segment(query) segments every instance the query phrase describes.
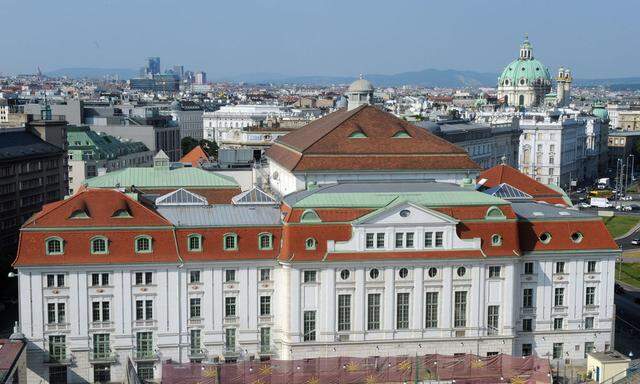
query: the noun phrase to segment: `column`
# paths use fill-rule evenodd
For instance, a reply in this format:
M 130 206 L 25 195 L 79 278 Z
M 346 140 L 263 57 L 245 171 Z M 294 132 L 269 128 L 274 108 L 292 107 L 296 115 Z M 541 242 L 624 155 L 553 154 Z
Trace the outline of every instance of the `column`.
M 440 301 L 442 308 L 440 312 L 441 322 L 440 328 L 445 332 L 443 336 L 447 337 L 450 336 L 450 330 L 453 326 L 452 319 L 452 307 L 454 298 L 452 288 L 452 266 L 442 267 L 442 288 Z
M 414 286 L 413 293 L 413 305 L 411 309 L 412 317 L 411 328 L 418 330 L 420 335 L 422 334 L 422 330 L 424 326 L 424 302 L 425 298 L 424 291 L 424 269 L 421 267 L 416 267 L 413 271 Z
M 365 268 L 357 268 L 355 272 L 354 310 L 354 325 L 353 329 L 354 333 L 353 338 L 355 340 L 362 340 L 366 329 L 365 325 L 366 317 L 366 303 L 365 280 Z
M 385 335 L 384 338 L 393 338 L 395 326 L 395 314 L 396 310 L 395 305 L 395 270 L 392 266 L 384 269 L 384 280 L 385 288 L 383 296 L 381 312 L 382 322 L 382 329 Z
M 320 319 L 325 319 L 322 327 L 320 330 L 320 335 L 325 334 L 324 340 L 328 342 L 333 342 L 335 339 L 336 325 L 336 312 L 337 308 L 336 303 L 336 294 L 335 285 L 336 271 L 332 268 L 328 268 L 323 271 L 321 282 L 322 286 L 322 293 L 320 297 L 320 303 L 319 307 L 320 311 Z

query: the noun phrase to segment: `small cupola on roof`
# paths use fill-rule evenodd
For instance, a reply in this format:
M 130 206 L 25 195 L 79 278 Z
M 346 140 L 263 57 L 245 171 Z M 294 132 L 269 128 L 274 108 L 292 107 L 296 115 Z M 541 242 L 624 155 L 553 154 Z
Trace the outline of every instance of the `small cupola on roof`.
M 348 100 L 347 107 L 348 110 L 352 110 L 362 105 L 371 105 L 373 99 L 374 87 L 368 80 L 364 79 L 362 74 L 360 74 L 359 78 L 350 85 L 345 95 Z
M 159 150 L 157 154 L 155 155 L 153 160 L 154 162 L 154 168 L 161 169 L 169 169 L 169 162 L 170 160 L 168 156 L 163 150 Z
M 528 60 L 533 59 L 532 47 L 530 43 L 527 34 L 523 43 L 521 46 L 520 53 L 520 60 Z

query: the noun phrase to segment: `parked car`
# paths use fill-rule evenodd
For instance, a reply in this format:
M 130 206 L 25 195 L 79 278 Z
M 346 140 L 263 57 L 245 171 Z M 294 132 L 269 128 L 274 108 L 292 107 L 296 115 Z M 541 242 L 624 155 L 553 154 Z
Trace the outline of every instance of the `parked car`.
M 625 290 L 620 284 L 616 283 L 615 284 L 614 290 L 616 294 L 625 294 L 626 291 Z
M 628 195 L 624 196 L 623 195 L 620 199 L 624 201 L 629 201 L 633 200 L 632 196 Z
M 636 238 L 632 240 L 631 243 L 631 244 L 636 245 L 640 245 L 640 238 Z
M 590 208 L 591 206 L 591 205 L 585 202 L 583 202 L 578 204 L 577 203 L 578 208 Z

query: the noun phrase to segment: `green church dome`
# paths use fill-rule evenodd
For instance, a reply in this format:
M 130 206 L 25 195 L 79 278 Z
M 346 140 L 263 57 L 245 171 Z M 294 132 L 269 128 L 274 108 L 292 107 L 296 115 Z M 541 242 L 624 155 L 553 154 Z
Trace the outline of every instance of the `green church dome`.
M 521 86 L 544 85 L 551 85 L 551 77 L 548 68 L 541 62 L 533 57 L 532 47 L 527 38 L 521 46 L 520 53 L 520 57 L 506 66 L 499 78 L 498 86 Z
M 607 109 L 601 104 L 596 104 L 593 106 L 592 113 L 593 115 L 603 120 L 607 120 L 609 119 L 609 115 Z
M 551 84 L 551 77 L 548 68 L 537 59 L 517 59 L 510 63 L 503 71 L 499 78 L 499 85 L 506 86 L 510 86 L 519 85 L 523 86 L 528 85 L 534 85 L 538 83 L 545 84 Z

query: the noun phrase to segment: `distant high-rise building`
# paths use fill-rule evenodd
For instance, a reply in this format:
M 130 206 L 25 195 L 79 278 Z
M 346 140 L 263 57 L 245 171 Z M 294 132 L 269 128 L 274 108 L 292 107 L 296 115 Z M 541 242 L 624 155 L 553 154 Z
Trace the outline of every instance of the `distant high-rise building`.
M 200 71 L 195 74 L 195 84 L 202 85 L 207 83 L 206 76 L 206 72 Z
M 184 75 L 184 66 L 180 65 L 175 65 L 174 67 L 173 65 L 173 70 L 174 74 L 176 74 L 181 81 Z
M 148 72 L 150 75 L 160 74 L 160 58 L 158 57 L 149 57 L 147 66 Z

